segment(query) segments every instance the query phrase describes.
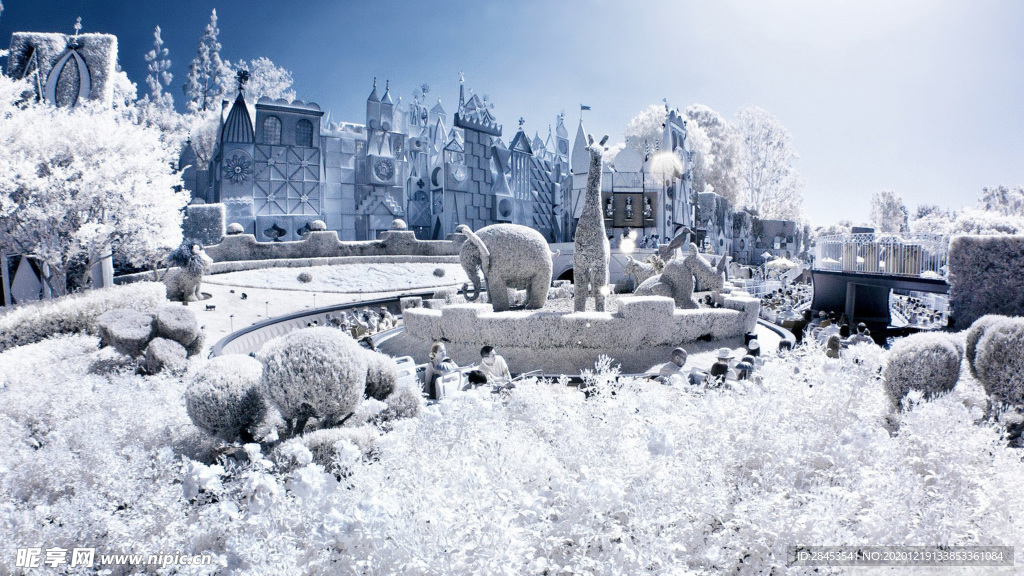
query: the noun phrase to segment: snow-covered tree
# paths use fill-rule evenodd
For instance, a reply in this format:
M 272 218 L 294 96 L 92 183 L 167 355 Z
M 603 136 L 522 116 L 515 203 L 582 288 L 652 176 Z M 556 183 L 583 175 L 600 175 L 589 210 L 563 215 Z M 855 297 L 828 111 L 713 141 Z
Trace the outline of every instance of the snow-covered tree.
M 1024 216 L 1024 188 L 1018 187 L 1011 189 L 1003 185 L 992 188 L 984 187 L 979 198 L 979 205 L 983 210 L 995 212 L 1004 215 Z
M 83 276 L 70 285 L 86 286 L 91 267 L 112 250 L 136 266 L 151 265 L 181 241 L 181 211 L 188 200 L 188 193 L 179 191 L 181 176 L 171 168 L 178 151 L 162 139 L 158 129 L 135 122 L 121 111 L 89 104 L 68 110 L 22 100 L 21 95 L 25 85 L 0 75 L 0 147 L 10 152 L 0 156 L 0 249 L 31 256 L 46 264 L 45 280 L 56 296 L 67 292 L 71 270 L 83 270 Z
M 823 226 L 816 227 L 813 233 L 813 238 L 819 238 L 825 236 L 848 234 L 851 233 L 852 227 L 855 225 L 849 220 L 840 220 L 838 222 Z
M 655 143 L 661 143 L 667 115 L 665 105 L 655 104 L 646 108 L 631 119 L 623 133 L 629 146 L 642 155 L 648 152 L 655 153 Z M 711 152 L 711 142 L 706 133 L 695 121 L 688 119 L 686 127 L 687 147 L 693 154 L 690 166 L 694 192 L 712 191 L 713 187 L 707 182 L 714 158 Z
M 187 81 L 183 88 L 188 101 L 186 107 L 190 112 L 203 111 L 218 108 L 220 99 L 230 90 L 234 75 L 229 65 L 222 61 L 220 55 L 221 45 L 218 40 L 219 30 L 217 26 L 217 16 L 215 8 L 211 14 L 211 18 L 199 42 L 196 56 L 190 64 Z
M 631 119 L 624 130 L 623 135 L 628 145 L 642 155 L 649 151 L 653 153 L 657 144 L 662 140 L 667 113 L 665 106 L 660 104 L 653 104 L 644 109 Z
M 877 233 L 903 234 L 909 232 L 908 209 L 900 196 L 892 190 L 883 190 L 872 195 L 870 217 Z
M 694 123 L 702 129 L 710 143 L 710 150 L 706 157 L 703 179 L 706 183 L 703 188 L 698 188 L 696 174 L 694 180 L 694 191 L 712 191 L 727 199 L 735 205 L 741 202 L 741 196 L 743 180 L 743 159 L 739 136 L 735 128 L 731 125 L 719 114 L 708 106 L 701 104 L 695 104 L 686 108 L 685 113 L 689 120 L 688 129 L 692 127 Z
M 248 101 L 254 102 L 263 96 L 275 99 L 281 98 L 289 101 L 296 100 L 296 92 L 292 89 L 293 79 L 291 71 L 281 67 L 277 67 L 269 58 L 261 57 L 246 63 L 240 61 L 232 67 L 236 72 L 244 69 L 249 72 L 249 79 L 245 86 L 245 93 Z M 237 93 L 237 83 L 233 83 L 232 95 Z
M 173 97 L 169 92 L 165 92 L 164 88 L 170 86 L 173 76 L 170 70 L 172 61 L 168 58 L 169 50 L 164 45 L 161 35 L 161 28 L 156 26 L 154 32 L 154 41 L 153 48 L 145 56 L 149 73 L 145 79 L 150 90 L 149 97 L 154 104 L 166 107 L 173 107 Z
M 757 107 L 750 107 L 740 111 L 737 116 L 736 128 L 739 134 L 744 157 L 743 168 L 744 184 L 742 203 L 756 209 L 762 218 L 800 220 L 803 216 L 803 180 L 793 165 L 799 157 L 793 146 L 791 135 L 775 117 L 765 110 Z

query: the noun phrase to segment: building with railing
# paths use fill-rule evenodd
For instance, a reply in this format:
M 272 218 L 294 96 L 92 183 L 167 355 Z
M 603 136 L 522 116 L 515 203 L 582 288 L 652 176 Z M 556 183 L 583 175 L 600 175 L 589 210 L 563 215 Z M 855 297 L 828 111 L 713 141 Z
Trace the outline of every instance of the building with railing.
M 925 278 L 946 278 L 950 236 L 929 234 L 917 234 L 889 235 L 870 233 L 825 236 L 817 239 L 813 247 L 813 270 L 897 276 L 913 276 Z

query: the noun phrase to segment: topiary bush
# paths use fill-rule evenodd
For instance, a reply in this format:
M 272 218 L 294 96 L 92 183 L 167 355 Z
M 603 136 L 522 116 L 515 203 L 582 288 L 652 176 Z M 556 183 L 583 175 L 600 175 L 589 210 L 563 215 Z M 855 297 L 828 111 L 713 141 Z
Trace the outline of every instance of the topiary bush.
M 183 306 L 165 306 L 158 310 L 155 316 L 157 336 L 175 341 L 190 351 L 189 356 L 194 355 L 198 350 L 193 351 L 197 340 L 201 338 L 201 334 L 197 319 L 192 311 Z M 201 342 L 198 346 L 201 350 Z
M 186 407 L 189 417 L 197 427 L 216 437 L 229 441 L 241 438 L 243 442 L 252 442 L 252 432 L 263 419 L 266 412 L 266 405 L 260 393 L 263 366 L 259 361 L 244 355 L 233 354 L 216 357 L 194 373 L 188 383 L 185 394 Z
M 1000 323 L 1009 319 L 1009 317 L 1000 315 L 991 314 L 980 317 L 976 320 L 965 333 L 965 353 L 972 376 L 978 378 L 976 367 L 976 352 L 978 342 L 988 329 Z
M 404 418 L 413 418 L 419 415 L 425 404 L 421 388 L 416 384 L 397 384 L 392 392 L 386 397 L 384 401 L 387 407 L 381 414 L 381 418 L 385 421 L 394 420 Z
M 978 379 L 985 390 L 993 400 L 1020 406 L 1024 403 L 1024 334 L 1024 318 L 1005 318 L 989 325 L 976 344 L 975 369 Z
M 947 334 L 919 333 L 898 340 L 889 351 L 886 360 L 883 376 L 890 399 L 897 407 L 910 390 L 920 390 L 927 399 L 951 391 L 958 381 L 962 356 L 960 351 Z
M 318 327 L 298 330 L 272 340 L 265 344 L 258 356 L 264 367 L 261 388 L 265 398 L 277 406 L 282 416 L 290 425 L 294 422 L 294 434 L 301 434 L 309 417 L 315 417 L 329 424 L 352 412 L 365 392 L 368 366 L 367 353 L 352 338 L 333 328 Z
M 363 458 L 371 455 L 375 449 L 379 434 L 375 426 L 366 425 L 354 428 L 336 428 L 316 430 L 288 442 L 297 442 L 309 450 L 312 455 L 312 461 L 327 468 L 347 469 Z
M 446 273 L 444 269 L 439 267 L 434 269 L 433 274 L 436 277 L 440 278 L 444 277 Z
M 299 274 L 297 278 L 300 282 L 304 283 L 308 283 L 312 282 L 313 278 L 310 272 L 304 271 Z
M 101 344 L 112 346 L 119 352 L 127 356 L 136 357 L 143 353 L 155 333 L 155 323 L 152 315 L 131 309 L 117 309 L 102 314 L 97 321 Z
M 383 401 L 394 391 L 397 383 L 397 372 L 394 360 L 388 356 L 374 351 L 364 350 L 368 366 L 366 378 L 365 396 Z
M 152 340 L 145 349 L 143 367 L 148 374 L 157 374 L 164 370 L 174 373 L 184 372 L 187 367 L 187 352 L 184 346 L 173 340 L 159 337 Z

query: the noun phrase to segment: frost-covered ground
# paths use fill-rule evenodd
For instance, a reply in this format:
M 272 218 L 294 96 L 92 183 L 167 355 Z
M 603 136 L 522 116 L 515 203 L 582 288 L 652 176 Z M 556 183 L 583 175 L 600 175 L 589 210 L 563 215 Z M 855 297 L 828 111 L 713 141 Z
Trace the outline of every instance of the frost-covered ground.
M 255 464 L 215 459 L 220 450 L 190 423 L 183 406 L 183 378 L 134 375 L 87 336 L 65 336 L 0 353 L 0 553 L 10 567 L 18 546 L 62 547 L 94 546 L 101 552 L 213 554 L 221 574 L 810 574 L 810 569 L 786 567 L 786 546 L 793 544 L 976 544 L 1024 546 L 1024 467 L 1020 451 L 1005 447 L 997 428 L 980 422 L 985 394 L 965 370 L 957 391 L 904 413 L 897 433 L 886 429 L 887 402 L 878 376 L 882 353 L 875 347 L 857 347 L 841 361 L 826 360 L 821 350 L 805 350 L 767 363 L 762 385 L 706 392 L 630 382 L 615 390 L 606 373 L 591 382 L 602 392 L 588 400 L 576 389 L 535 382 L 523 383 L 507 398 L 469 392 L 378 432 L 373 454 L 361 460 L 346 449 L 326 470 L 300 451 L 278 458 L 265 445 Z M 944 569 L 941 574 L 978 574 L 982 570 Z M 202 568 L 179 566 L 179 573 L 204 573 Z M 189 370 L 201 370 L 203 360 L 195 358 Z
M 354 293 L 379 292 L 444 287 L 468 282 L 468 277 L 458 263 L 382 263 L 378 264 L 347 264 L 294 268 L 271 268 L 234 272 L 210 276 L 204 281 L 211 284 L 231 285 L 240 287 L 321 292 Z M 311 282 L 301 282 L 298 278 L 301 273 L 310 274 Z M 444 271 L 442 277 L 435 274 L 436 270 Z

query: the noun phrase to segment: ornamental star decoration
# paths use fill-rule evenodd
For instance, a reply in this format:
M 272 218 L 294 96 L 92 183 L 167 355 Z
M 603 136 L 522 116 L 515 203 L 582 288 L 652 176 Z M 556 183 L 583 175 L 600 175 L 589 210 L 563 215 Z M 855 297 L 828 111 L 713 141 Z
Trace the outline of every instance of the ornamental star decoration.
M 237 155 L 229 158 L 225 163 L 223 170 L 224 177 L 236 184 L 240 184 L 248 180 L 248 176 L 252 174 L 252 162 L 248 159 L 241 155 Z

